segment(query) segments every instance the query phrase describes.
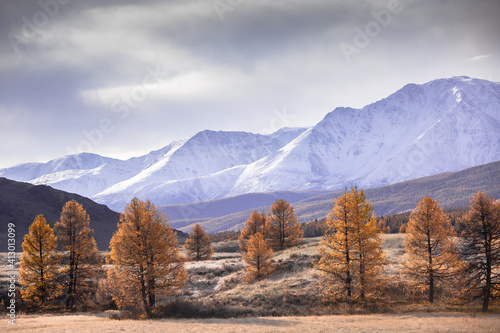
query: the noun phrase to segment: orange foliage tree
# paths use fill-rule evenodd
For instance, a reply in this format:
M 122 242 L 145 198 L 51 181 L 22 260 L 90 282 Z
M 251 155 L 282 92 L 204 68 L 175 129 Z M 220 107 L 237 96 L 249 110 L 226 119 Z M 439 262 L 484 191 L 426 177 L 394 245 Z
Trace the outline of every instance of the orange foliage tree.
M 96 242 L 93 236 L 93 230 L 89 227 L 90 221 L 89 216 L 81 205 L 76 200 L 71 200 L 64 205 L 60 218 L 60 221 L 55 224 L 55 232 L 63 253 L 62 259 L 65 287 L 66 303 L 66 309 L 73 309 L 77 301 L 87 299 L 89 293 L 94 292 L 97 287 L 97 278 L 102 272 L 102 259 L 97 248 Z
M 247 243 L 251 236 L 257 233 L 262 233 L 260 234 L 265 235 L 264 229 L 266 220 L 265 213 L 260 214 L 255 210 L 245 223 L 244 228 L 241 232 L 238 238 L 238 242 L 241 252 L 246 252 Z
M 257 233 L 249 237 L 247 244 L 247 251 L 243 255 L 243 259 L 246 264 L 246 280 L 251 281 L 258 280 L 268 275 L 272 270 L 272 264 L 273 250 L 271 249 L 261 233 Z
M 326 230 L 321 242 L 322 246 L 319 251 L 320 257 L 319 262 L 315 264 L 315 268 L 325 273 L 323 277 L 325 282 L 325 298 L 330 301 L 341 299 L 345 295 L 348 303 L 358 297 L 362 299 L 371 294 L 381 283 L 380 277 L 382 268 L 385 263 L 379 237 L 380 230 L 376 226 L 376 218 L 372 211 L 372 206 L 366 199 L 363 191 L 358 191 L 355 186 L 350 192 L 346 191 L 334 199 L 334 206 L 326 221 Z
M 22 245 L 23 251 L 20 263 L 19 276 L 20 274 L 21 293 L 23 300 L 36 306 L 45 306 L 48 300 L 55 298 L 60 294 L 60 284 L 56 281 L 60 259 L 56 251 L 57 239 L 52 228 L 47 224 L 43 215 L 37 215 L 29 229 L 29 234 L 25 235 Z
M 372 204 L 366 200 L 366 196 L 365 192 L 354 187 L 350 193 L 350 203 L 351 219 L 354 231 L 352 234 L 354 242 L 354 260 L 357 271 L 357 280 L 359 285 L 360 297 L 363 301 L 368 294 L 377 289 L 381 281 L 380 277 L 382 269 L 385 264 L 385 258 L 381 246 L 380 235 L 381 231 L 377 226 L 377 218 L 372 209 Z
M 113 236 L 110 243 L 110 258 L 115 267 L 107 272 L 109 284 L 115 287 L 113 291 L 113 297 L 119 308 L 132 308 L 141 304 L 147 316 L 151 316 L 158 297 L 168 295 L 184 285 L 187 279 L 187 275 L 184 266 L 184 261 L 180 254 L 176 233 L 167 225 L 165 216 L 149 201 L 144 202 L 134 197 L 127 206 L 118 223 L 118 229 Z
M 480 191 L 470 199 L 470 204 L 469 209 L 460 221 L 460 225 L 463 230 L 461 234 L 462 243 L 461 250 L 463 258 L 465 262 L 465 287 L 467 290 L 466 295 L 473 299 L 482 299 L 482 312 L 488 311 L 489 303 L 495 293 L 500 292 L 500 202 L 495 203 L 494 198 L 485 194 L 486 193 Z
M 411 282 L 420 288 L 428 289 L 428 299 L 431 304 L 434 300 L 435 288 L 436 284 L 441 282 L 455 275 L 459 267 L 458 253 L 455 241 L 455 234 L 447 216 L 439 205 L 438 201 L 427 197 L 419 201 L 415 209 L 411 213 L 405 235 L 404 245 L 405 251 L 405 258 L 403 262 L 405 274 L 411 278 Z
M 378 219 L 376 223 L 376 227 L 380 230 L 381 233 L 386 234 L 390 234 L 391 232 L 391 230 L 389 226 L 388 227 L 386 221 L 382 218 L 380 219 Z
M 211 245 L 211 240 L 208 234 L 205 232 L 200 224 L 195 224 L 189 237 L 185 242 L 184 247 L 189 258 L 196 261 L 205 260 L 210 260 L 211 257 L 214 251 Z
M 265 236 L 270 246 L 276 250 L 280 250 L 298 245 L 303 237 L 303 231 L 295 216 L 293 207 L 285 200 L 278 199 L 272 204 L 265 223 Z

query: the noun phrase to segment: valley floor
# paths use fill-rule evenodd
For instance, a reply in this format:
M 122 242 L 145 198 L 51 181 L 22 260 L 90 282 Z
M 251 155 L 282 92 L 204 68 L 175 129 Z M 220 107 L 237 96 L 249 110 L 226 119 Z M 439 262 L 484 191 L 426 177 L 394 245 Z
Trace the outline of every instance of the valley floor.
M 86 313 L 71 315 L 22 315 L 18 317 L 15 326 L 7 327 L 10 332 L 67 332 L 71 331 L 80 333 L 91 332 L 146 332 L 150 333 L 159 332 L 219 332 L 314 332 L 375 332 L 500 332 L 500 315 L 481 315 L 429 313 L 403 314 L 344 315 L 328 316 L 289 317 L 244 318 L 232 319 L 176 320 L 110 320 L 107 313 L 93 314 Z M 4 321 L 1 330 L 8 324 Z

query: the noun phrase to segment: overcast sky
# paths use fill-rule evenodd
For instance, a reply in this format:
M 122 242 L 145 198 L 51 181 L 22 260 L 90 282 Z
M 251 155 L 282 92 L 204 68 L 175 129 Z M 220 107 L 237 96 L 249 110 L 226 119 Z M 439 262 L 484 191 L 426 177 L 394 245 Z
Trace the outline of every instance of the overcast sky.
M 0 6 L 0 168 L 26 162 L 44 162 L 67 154 L 88 151 L 111 157 L 126 158 L 143 154 L 205 129 L 247 131 L 268 133 L 284 126 L 312 126 L 338 106 L 362 107 L 385 97 L 409 83 L 424 83 L 433 79 L 462 75 L 500 81 L 500 0 L 451 1 L 385 0 L 380 1 L 288 0 L 209 0 L 135 1 L 1 0 Z

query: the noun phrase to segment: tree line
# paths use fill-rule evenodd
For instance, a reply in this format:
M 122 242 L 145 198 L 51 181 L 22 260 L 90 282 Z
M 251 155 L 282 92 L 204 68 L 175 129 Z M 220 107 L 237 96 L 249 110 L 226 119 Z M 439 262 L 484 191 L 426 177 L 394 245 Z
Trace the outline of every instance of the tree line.
M 24 238 L 20 270 L 21 295 L 24 301 L 34 309 L 46 308 L 49 303 L 62 305 L 68 310 L 84 307 L 92 296 L 106 293 L 118 308 L 129 309 L 140 307 L 149 318 L 154 312 L 159 300 L 172 295 L 187 284 L 188 275 L 183 263 L 187 260 L 210 260 L 214 252 L 211 238 L 199 224 L 195 225 L 184 246 L 187 258 L 181 255 L 176 234 L 168 224 L 168 219 L 150 202 L 133 198 L 124 210 L 110 243 L 110 252 L 106 258 L 98 252 L 88 215 L 80 204 L 73 200 L 65 204 L 59 220 L 52 229 L 41 215 L 36 217 Z M 405 225 L 404 255 L 402 272 L 412 286 L 428 293 L 428 302 L 434 302 L 436 287 L 448 283 L 460 284 L 460 294 L 470 300 L 482 300 L 482 311 L 487 311 L 491 300 L 498 297 L 500 277 L 500 204 L 481 191 L 470 199 L 470 205 L 464 215 L 452 226 L 449 219 L 437 201 L 430 198 L 421 199 Z M 336 196 L 331 212 L 324 221 L 318 221 L 315 227 L 323 230 L 319 259 L 313 266 L 323 273 L 324 299 L 329 302 L 362 302 L 370 299 L 382 290 L 385 283 L 384 274 L 388 261 L 381 245 L 380 234 L 390 231 L 384 220 L 377 218 L 363 191 L 354 187 Z M 246 270 L 245 280 L 249 283 L 265 278 L 273 271 L 273 253 L 299 244 L 304 236 L 304 231 L 296 217 L 292 206 L 286 200 L 276 200 L 267 212 L 253 212 L 237 238 Z M 109 265 L 108 270 L 103 267 L 104 263 Z
M 105 258 L 98 250 L 90 225 L 90 218 L 82 206 L 74 200 L 67 202 L 64 206 L 59 220 L 52 229 L 43 216 L 39 214 L 31 225 L 22 245 L 23 251 L 20 264 L 20 274 L 21 294 L 28 307 L 35 309 L 47 308 L 47 304 L 63 304 L 66 310 L 85 307 L 92 295 L 108 293 L 118 308 L 131 309 L 140 304 L 146 316 L 151 316 L 157 304 L 157 299 L 170 295 L 185 285 L 188 278 L 184 265 L 185 260 L 209 260 L 214 252 L 210 237 L 199 224 L 195 225 L 184 246 L 187 258 L 181 256 L 176 234 L 168 224 L 167 218 L 149 201 L 144 202 L 134 197 L 120 216 L 116 231 L 111 239 L 109 256 Z M 276 200 L 267 215 L 254 213 L 247 223 L 247 227 L 238 239 L 241 246 L 242 256 L 247 265 L 247 281 L 253 281 L 270 273 L 273 249 L 282 249 L 299 244 L 302 235 L 302 231 L 293 212 L 293 208 L 285 200 Z M 106 271 L 103 267 L 104 263 L 111 265 Z
M 481 191 L 470 199 L 470 204 L 465 214 L 456 224 L 461 231 L 458 235 L 448 217 L 439 205 L 438 201 L 428 197 L 423 198 L 410 214 L 404 240 L 404 252 L 402 273 L 411 287 L 427 292 L 429 302 L 434 303 L 436 286 L 446 284 L 454 286 L 455 292 L 461 297 L 468 300 L 480 300 L 482 304 L 482 311 L 487 312 L 491 300 L 498 298 L 500 284 L 500 203 Z M 333 208 L 326 221 L 327 227 L 320 252 L 320 259 L 315 267 L 324 273 L 326 289 L 325 298 L 331 301 L 343 300 L 350 303 L 360 300 L 364 301 L 367 297 L 380 291 L 385 283 L 383 273 L 388 262 L 382 250 L 379 236 L 381 231 L 376 225 L 376 218 L 370 203 L 366 201 L 364 192 L 354 187 L 340 195 L 335 199 Z

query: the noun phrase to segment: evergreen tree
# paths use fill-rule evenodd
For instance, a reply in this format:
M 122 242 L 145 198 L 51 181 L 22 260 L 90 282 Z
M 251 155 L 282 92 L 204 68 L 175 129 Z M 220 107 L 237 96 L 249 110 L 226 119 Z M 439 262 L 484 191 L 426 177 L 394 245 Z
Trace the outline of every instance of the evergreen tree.
M 303 232 L 294 214 L 294 210 L 287 201 L 278 199 L 273 203 L 266 219 L 265 228 L 266 239 L 271 247 L 276 250 L 280 250 L 298 245 L 303 237 Z
M 96 242 L 93 236 L 93 231 L 90 227 L 90 220 L 89 216 L 81 205 L 76 200 L 71 200 L 64 205 L 60 218 L 60 221 L 55 224 L 55 231 L 61 248 L 63 252 L 62 260 L 65 285 L 66 309 L 73 310 L 75 305 L 78 300 L 82 300 L 88 297 L 89 292 L 94 292 L 97 287 L 97 279 L 102 270 L 102 259 L 97 248 Z
M 210 260 L 211 257 L 214 251 L 211 245 L 211 240 L 208 234 L 205 232 L 200 224 L 195 224 L 189 237 L 185 242 L 184 247 L 189 258 L 196 261 L 205 260 Z
M 140 304 L 148 316 L 152 315 L 158 297 L 168 295 L 184 285 L 187 279 L 187 275 L 184 266 L 184 261 L 180 254 L 176 233 L 167 225 L 165 216 L 152 204 L 148 201 L 144 202 L 134 197 L 125 209 L 118 224 L 118 229 L 112 237 L 110 245 L 111 250 L 110 255 L 114 268 L 108 271 L 108 280 L 114 287 L 113 296 L 119 308 L 127 308 L 134 307 Z
M 485 194 L 486 193 L 480 191 L 470 199 L 470 204 L 469 209 L 460 222 L 462 230 L 461 236 L 462 242 L 461 250 L 463 258 L 465 262 L 465 274 L 467 294 L 472 299 L 482 299 L 482 312 L 488 311 L 490 301 L 495 293 L 500 290 L 500 202 L 495 203 L 494 198 Z
M 29 234 L 25 235 L 22 245 L 23 251 L 20 263 L 19 276 L 20 274 L 21 293 L 23 300 L 36 306 L 45 306 L 48 300 L 55 298 L 60 294 L 60 286 L 56 281 L 60 259 L 56 251 L 57 239 L 52 228 L 47 224 L 43 215 L 38 215 L 29 228 Z
M 455 234 L 447 216 L 444 213 L 437 200 L 426 197 L 420 201 L 411 214 L 406 231 L 404 243 L 405 253 L 405 259 L 403 263 L 406 275 L 410 277 L 417 287 L 428 289 L 428 299 L 431 304 L 434 300 L 435 288 L 437 283 L 446 279 L 456 274 L 459 267 L 458 254 L 454 238 Z
M 241 252 L 246 252 L 247 243 L 251 236 L 257 233 L 261 233 L 262 235 L 266 235 L 264 230 L 266 221 L 265 213 L 260 214 L 255 210 L 245 223 L 244 228 L 241 232 L 238 238 L 239 247 Z
M 258 280 L 268 275 L 272 270 L 272 264 L 273 250 L 269 246 L 260 232 L 250 236 L 247 246 L 247 251 L 243 255 L 243 259 L 246 265 L 246 270 L 247 274 L 245 279 L 248 281 Z

